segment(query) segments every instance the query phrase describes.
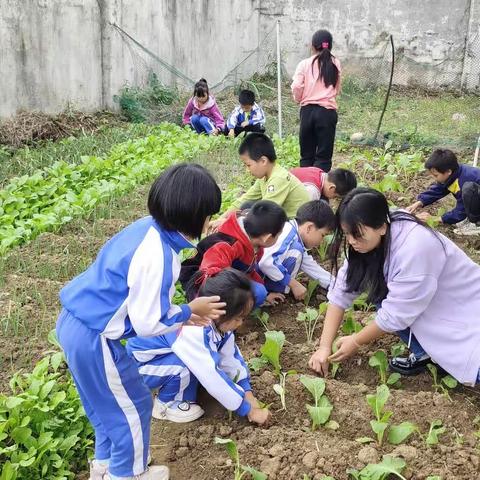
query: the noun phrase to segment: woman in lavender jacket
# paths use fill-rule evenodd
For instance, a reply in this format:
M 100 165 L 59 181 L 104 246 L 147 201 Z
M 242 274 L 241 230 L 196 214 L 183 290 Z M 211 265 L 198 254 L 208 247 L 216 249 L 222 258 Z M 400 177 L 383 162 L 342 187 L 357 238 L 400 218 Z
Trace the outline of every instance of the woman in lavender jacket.
M 338 257 L 341 241 L 345 237 L 344 247 L 347 259 L 338 272 L 336 281 L 328 293 L 329 302 L 319 348 L 309 360 L 309 366 L 322 375 L 327 375 L 330 361 L 341 361 L 356 353 L 359 347 L 369 343 L 387 333 L 396 333 L 415 341 L 415 347 L 462 383 L 472 385 L 480 382 L 480 266 L 473 262 L 465 253 L 446 237 L 434 231 L 406 212 L 398 211 L 390 214 L 386 199 L 379 191 L 366 188 L 358 188 L 347 194 L 337 212 L 339 224 L 335 256 Z M 380 306 L 375 319 L 359 332 L 337 340 L 338 351 L 332 355 L 332 345 L 344 316 L 344 311 L 352 305 L 353 299 L 363 292 L 367 292 L 369 301 Z

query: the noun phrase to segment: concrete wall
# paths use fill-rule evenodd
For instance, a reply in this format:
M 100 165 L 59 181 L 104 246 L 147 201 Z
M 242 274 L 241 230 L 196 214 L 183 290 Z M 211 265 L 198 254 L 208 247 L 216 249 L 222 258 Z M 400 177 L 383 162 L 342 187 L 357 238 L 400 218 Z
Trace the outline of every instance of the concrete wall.
M 378 55 L 390 33 L 395 37 L 398 65 L 395 82 L 458 88 L 461 84 L 471 89 L 478 89 L 480 85 L 480 0 L 425 0 L 421 2 L 414 0 L 95 0 L 0 0 L 0 117 L 5 118 L 21 110 L 61 111 L 69 104 L 86 111 L 113 106 L 112 97 L 126 81 L 135 85 L 144 66 L 137 46 L 120 34 L 111 24 L 116 23 L 152 52 L 193 79 L 205 76 L 212 85 L 222 79 L 225 74 L 255 48 L 277 19 L 281 20 L 283 60 L 290 75 L 299 60 L 308 54 L 311 35 L 317 28 L 327 28 L 334 34 L 334 53 L 341 59 L 345 69 L 365 75 L 388 76 L 388 65 L 377 72 L 371 68 L 372 58 Z M 170 83 L 175 76 L 163 67 L 160 71 L 162 81 Z M 144 63 L 152 62 L 152 57 L 144 53 Z

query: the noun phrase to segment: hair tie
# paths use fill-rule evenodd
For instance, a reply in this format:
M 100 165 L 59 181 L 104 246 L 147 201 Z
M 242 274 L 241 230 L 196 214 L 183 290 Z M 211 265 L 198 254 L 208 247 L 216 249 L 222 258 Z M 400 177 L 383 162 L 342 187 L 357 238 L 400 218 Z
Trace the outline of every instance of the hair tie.
M 328 49 L 329 45 L 329 43 L 327 42 L 322 42 L 322 48 L 324 49 Z

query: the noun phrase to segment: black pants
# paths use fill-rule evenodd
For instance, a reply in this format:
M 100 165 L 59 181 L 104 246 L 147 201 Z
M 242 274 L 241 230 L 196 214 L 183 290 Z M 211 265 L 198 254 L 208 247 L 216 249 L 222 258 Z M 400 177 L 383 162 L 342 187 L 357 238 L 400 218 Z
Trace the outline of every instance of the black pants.
M 318 105 L 307 105 L 300 108 L 300 133 L 299 137 L 301 158 L 300 163 L 300 167 L 309 167 L 314 166 L 320 168 L 326 172 L 330 171 L 332 164 L 332 160 L 336 127 L 338 118 L 336 110 L 332 109 L 327 109 Z
M 235 137 L 236 137 L 242 133 L 247 132 L 265 133 L 265 127 L 260 124 L 255 124 L 253 125 L 249 125 L 245 127 L 237 126 L 234 129 L 234 133 Z M 228 135 L 229 131 L 229 127 L 225 127 L 225 134 Z
M 468 220 L 473 223 L 480 223 L 480 185 L 476 183 L 472 182 L 465 182 L 462 188 L 462 197 L 464 205 Z

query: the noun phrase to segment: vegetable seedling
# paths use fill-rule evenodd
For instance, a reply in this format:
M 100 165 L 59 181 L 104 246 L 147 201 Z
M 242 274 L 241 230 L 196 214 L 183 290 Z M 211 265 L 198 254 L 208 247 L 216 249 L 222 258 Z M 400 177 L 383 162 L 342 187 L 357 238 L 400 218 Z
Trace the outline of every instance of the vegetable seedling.
M 313 406 L 308 404 L 306 406 L 312 420 L 312 432 L 320 425 L 326 425 L 333 409 L 332 405 L 325 394 L 325 380 L 321 378 L 302 375 L 299 380 L 311 394 L 315 403 Z
M 457 380 L 451 376 L 447 375 L 439 380 L 438 370 L 436 366 L 432 364 L 427 364 L 427 367 L 431 374 L 433 379 L 433 387 L 436 391 L 441 393 L 445 396 L 451 401 L 453 401 L 449 393 L 449 389 L 455 388 L 458 384 Z
M 317 287 L 318 287 L 319 283 L 317 280 L 314 280 L 310 279 L 307 286 L 307 291 L 304 300 L 304 304 L 307 308 L 310 303 L 311 298 L 313 294 Z
M 353 311 L 352 309 L 348 309 L 345 313 L 345 319 L 342 325 L 342 332 L 346 335 L 351 335 L 355 333 L 357 333 L 363 329 L 361 328 L 363 328 L 361 323 L 354 319 Z
M 320 259 L 320 261 L 324 261 L 327 257 L 328 252 L 334 236 L 335 235 L 331 234 L 324 237 L 323 241 L 317 249 L 317 252 Z
M 442 421 L 437 419 L 438 420 L 434 420 L 430 423 L 430 427 L 425 441 L 428 446 L 435 445 L 439 443 L 439 439 L 438 437 L 446 432 L 446 427 L 442 425 Z
M 352 469 L 346 471 L 347 473 L 357 480 L 386 480 L 390 475 L 394 475 L 402 480 L 407 480 L 401 474 L 406 465 L 405 461 L 402 459 L 385 455 L 381 463 L 377 464 L 369 464 L 360 471 Z
M 298 372 L 295 370 L 290 370 L 286 372 L 280 372 L 279 377 L 279 383 L 273 385 L 274 390 L 279 396 L 281 401 L 282 407 L 280 411 L 287 409 L 286 404 L 286 380 L 287 376 L 296 374 Z
M 257 308 L 257 309 L 254 310 L 253 314 L 256 319 L 260 322 L 265 331 L 269 331 L 269 325 L 268 327 L 270 317 L 268 313 Z
M 381 384 L 394 385 L 398 383 L 401 377 L 399 373 L 393 373 L 388 376 L 388 362 L 387 357 L 384 351 L 380 350 L 370 357 L 369 361 L 369 365 L 377 369 L 380 379 Z
M 224 445 L 230 457 L 234 463 L 234 480 L 242 480 L 246 474 L 250 474 L 254 480 L 267 480 L 267 475 L 249 466 L 245 466 L 240 464 L 240 459 L 238 449 L 236 443 L 231 439 L 226 439 L 218 437 L 215 437 L 215 444 L 219 444 Z
M 331 364 L 332 368 L 331 369 L 331 374 L 332 378 L 335 378 L 337 373 L 341 370 L 341 366 L 340 362 L 332 362 Z M 332 353 L 336 353 L 338 350 L 337 341 L 339 337 L 337 337 L 334 341 L 332 345 Z
M 327 307 L 327 303 L 325 302 L 319 305 L 319 310 L 307 307 L 305 311 L 297 313 L 297 322 L 303 323 L 305 330 L 307 343 L 312 343 L 316 327 L 321 316 L 325 314 Z

